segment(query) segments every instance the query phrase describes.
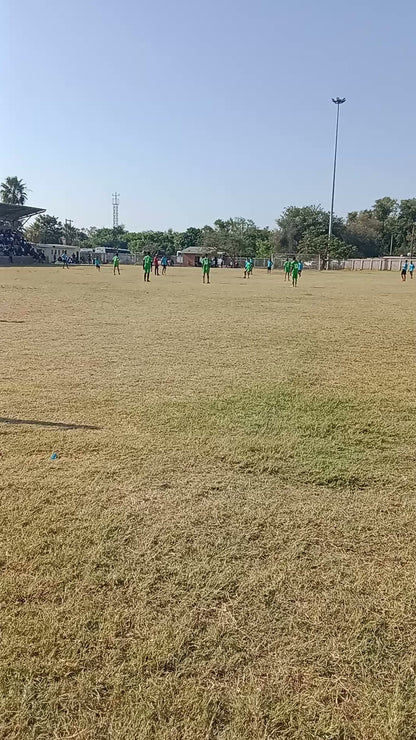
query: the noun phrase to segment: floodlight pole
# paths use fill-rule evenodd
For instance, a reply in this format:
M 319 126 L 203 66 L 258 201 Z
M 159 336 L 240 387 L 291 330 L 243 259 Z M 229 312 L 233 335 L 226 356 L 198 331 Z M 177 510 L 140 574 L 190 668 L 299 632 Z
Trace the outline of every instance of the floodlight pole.
M 338 142 L 339 120 L 339 113 L 340 105 L 346 101 L 346 98 L 338 98 L 332 98 L 332 102 L 337 106 L 336 122 L 335 139 L 334 154 L 333 169 L 332 186 L 331 203 L 329 223 L 328 242 L 327 269 L 330 269 L 330 248 L 332 236 L 333 222 L 335 188 L 336 174 L 337 156 Z

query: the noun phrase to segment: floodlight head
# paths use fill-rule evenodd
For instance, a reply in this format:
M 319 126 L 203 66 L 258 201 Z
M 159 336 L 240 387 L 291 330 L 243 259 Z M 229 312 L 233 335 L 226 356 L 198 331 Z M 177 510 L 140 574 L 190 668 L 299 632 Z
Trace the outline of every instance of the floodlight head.
M 346 98 L 342 98 L 338 97 L 336 98 L 332 98 L 332 102 L 338 105 L 339 105 L 345 102 L 346 100 Z

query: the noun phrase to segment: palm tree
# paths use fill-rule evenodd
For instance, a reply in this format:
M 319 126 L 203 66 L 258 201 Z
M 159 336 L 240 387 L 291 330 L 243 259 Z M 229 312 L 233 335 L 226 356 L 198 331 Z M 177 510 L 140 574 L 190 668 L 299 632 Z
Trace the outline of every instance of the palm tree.
M 0 185 L 0 200 L 4 203 L 18 205 L 23 205 L 27 199 L 27 187 L 23 180 L 14 176 L 12 177 L 6 177 L 4 182 Z

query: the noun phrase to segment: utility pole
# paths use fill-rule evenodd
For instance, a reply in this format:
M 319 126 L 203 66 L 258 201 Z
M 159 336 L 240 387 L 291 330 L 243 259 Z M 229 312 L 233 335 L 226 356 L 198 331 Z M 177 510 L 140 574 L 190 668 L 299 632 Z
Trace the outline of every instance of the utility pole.
M 346 98 L 332 98 L 332 102 L 337 106 L 336 122 L 335 139 L 334 154 L 333 169 L 332 186 L 331 203 L 329 224 L 328 239 L 327 269 L 329 269 L 330 261 L 330 250 L 332 235 L 333 221 L 335 188 L 336 174 L 337 156 L 338 142 L 339 120 L 339 113 L 340 105 L 346 101 Z

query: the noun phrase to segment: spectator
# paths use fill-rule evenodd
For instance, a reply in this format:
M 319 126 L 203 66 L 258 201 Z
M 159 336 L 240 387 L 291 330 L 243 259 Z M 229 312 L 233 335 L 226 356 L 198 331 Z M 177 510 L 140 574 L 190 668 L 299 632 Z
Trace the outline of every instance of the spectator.
M 9 228 L 0 228 L 0 252 L 9 257 L 9 259 L 12 263 L 14 256 L 29 256 L 38 261 L 44 261 L 45 257 L 43 253 L 38 250 L 30 243 L 26 240 L 21 232 L 15 231 Z

